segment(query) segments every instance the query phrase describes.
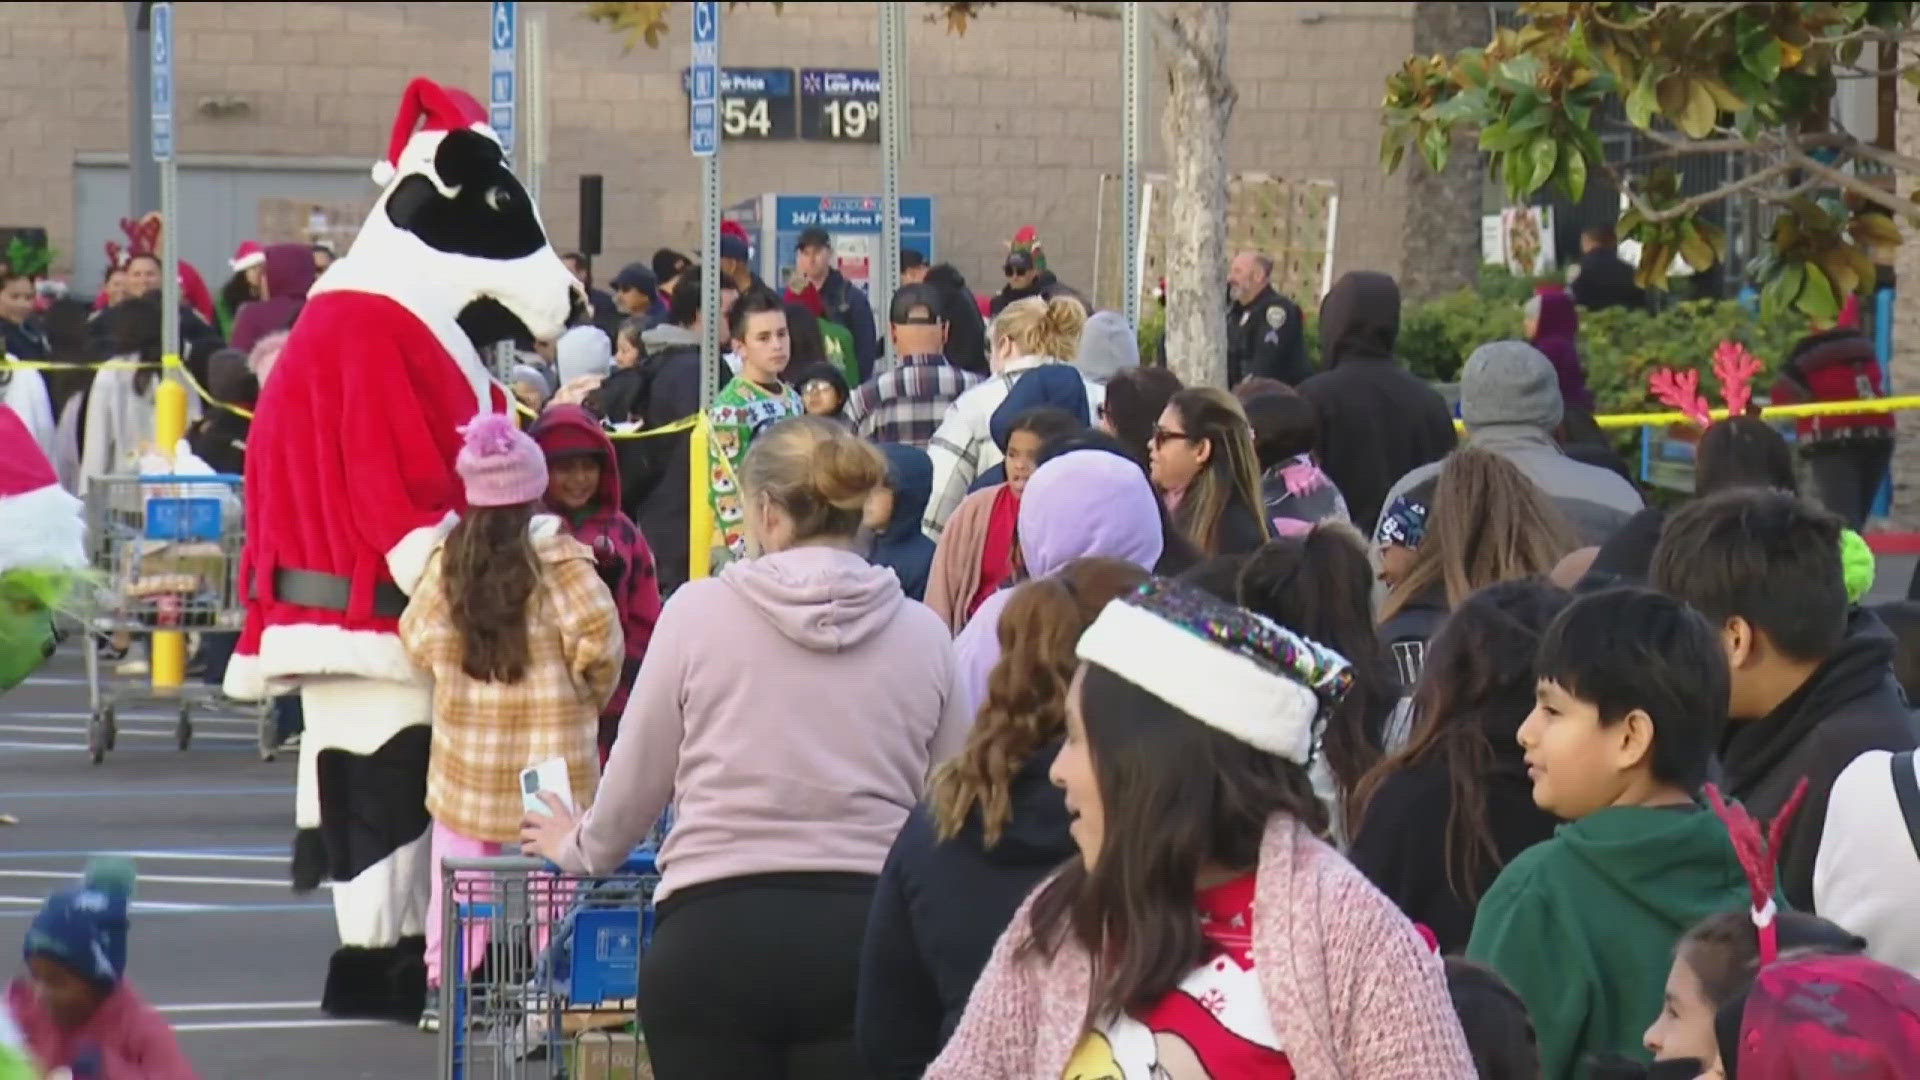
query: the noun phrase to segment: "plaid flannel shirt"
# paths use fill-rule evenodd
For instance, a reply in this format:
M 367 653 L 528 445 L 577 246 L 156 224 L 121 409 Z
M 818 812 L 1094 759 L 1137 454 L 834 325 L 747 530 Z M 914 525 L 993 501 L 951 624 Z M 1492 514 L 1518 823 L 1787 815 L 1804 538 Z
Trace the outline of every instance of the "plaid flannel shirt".
M 521 681 L 510 684 L 472 679 L 462 670 L 462 638 L 454 623 L 443 583 L 441 552 L 434 554 L 399 624 L 399 634 L 414 662 L 433 676 L 433 725 L 426 806 L 435 820 L 468 838 L 504 843 L 517 841 L 523 812 L 519 773 L 556 756 L 566 760 L 576 810 L 590 806 L 599 776 L 596 736 L 599 711 L 615 689 L 625 657 L 619 613 L 589 549 L 568 536 L 546 535 L 533 542 L 543 573 L 528 606 L 530 665 Z
M 898 365 L 861 384 L 850 397 L 843 412 L 858 435 L 876 442 L 905 444 L 925 449 L 944 418 L 949 406 L 969 389 L 981 381 L 980 376 L 955 367 L 941 353 L 903 356 Z

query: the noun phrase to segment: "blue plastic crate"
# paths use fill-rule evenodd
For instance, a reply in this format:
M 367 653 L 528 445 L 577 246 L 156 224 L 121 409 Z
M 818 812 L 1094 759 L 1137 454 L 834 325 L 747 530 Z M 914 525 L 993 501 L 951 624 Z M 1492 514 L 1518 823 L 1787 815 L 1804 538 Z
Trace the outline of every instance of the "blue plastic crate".
M 570 1000 L 575 1006 L 636 998 L 638 993 L 640 958 L 651 910 L 623 907 L 581 910 L 575 914 L 573 930 L 573 969 L 571 975 Z
M 145 538 L 151 540 L 192 541 L 214 541 L 222 537 L 223 509 L 220 498 L 189 498 L 157 497 L 146 500 L 145 521 Z

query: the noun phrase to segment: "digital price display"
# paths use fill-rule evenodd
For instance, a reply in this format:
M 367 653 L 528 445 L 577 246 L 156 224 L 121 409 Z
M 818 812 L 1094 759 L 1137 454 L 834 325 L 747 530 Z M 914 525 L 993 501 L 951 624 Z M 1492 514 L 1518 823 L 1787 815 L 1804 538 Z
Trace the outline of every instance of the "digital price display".
M 729 68 L 722 68 L 719 95 L 720 125 L 723 138 L 729 140 L 781 140 L 795 138 L 795 94 L 794 71 L 790 68 Z M 683 70 L 683 91 L 690 91 L 691 70 Z
M 878 142 L 880 138 L 880 77 L 878 71 L 850 69 L 802 69 L 800 92 L 801 134 L 802 139 L 836 142 Z

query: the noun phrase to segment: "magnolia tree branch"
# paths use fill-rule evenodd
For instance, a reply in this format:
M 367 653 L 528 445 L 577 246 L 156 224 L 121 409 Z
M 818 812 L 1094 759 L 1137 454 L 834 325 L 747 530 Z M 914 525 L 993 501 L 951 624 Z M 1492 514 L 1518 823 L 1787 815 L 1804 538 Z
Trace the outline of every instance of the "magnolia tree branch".
M 1117 22 L 1120 17 L 1118 5 L 1114 3 L 1085 3 L 1068 0 L 1049 0 L 1040 5 L 1079 16 L 1084 16 Z
M 1915 204 L 1891 191 L 1882 189 L 1842 170 L 1833 168 L 1811 157 L 1797 146 L 1787 146 L 1785 150 L 1787 164 L 1883 208 L 1893 215 L 1903 218 L 1912 216 L 1915 212 Z
M 1601 172 L 1615 189 L 1621 192 L 1646 223 L 1656 223 L 1681 218 L 1699 209 L 1741 193 L 1758 188 L 1791 169 L 1792 162 L 1774 162 L 1728 185 L 1691 196 L 1665 207 L 1657 208 L 1647 201 L 1613 165 L 1602 163 Z

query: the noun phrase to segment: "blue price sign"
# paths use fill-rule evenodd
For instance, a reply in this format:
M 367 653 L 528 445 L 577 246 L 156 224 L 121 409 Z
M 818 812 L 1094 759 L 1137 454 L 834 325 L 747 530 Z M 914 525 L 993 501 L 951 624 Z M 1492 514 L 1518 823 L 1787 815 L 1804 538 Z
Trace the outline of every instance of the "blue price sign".
M 173 63 L 174 59 L 173 6 L 169 1 L 153 4 L 150 14 L 151 73 L 150 78 L 151 156 L 157 162 L 171 161 L 174 152 L 173 137 Z
M 514 149 L 516 102 L 517 6 L 512 0 L 495 0 L 491 5 L 489 32 L 490 80 L 489 121 L 499 138 L 505 152 L 511 156 Z
M 710 156 L 716 153 L 720 136 L 720 111 L 718 97 L 720 87 L 719 56 L 719 13 L 715 2 L 694 2 L 693 7 L 692 55 L 689 76 L 690 116 L 690 149 L 695 156 Z

